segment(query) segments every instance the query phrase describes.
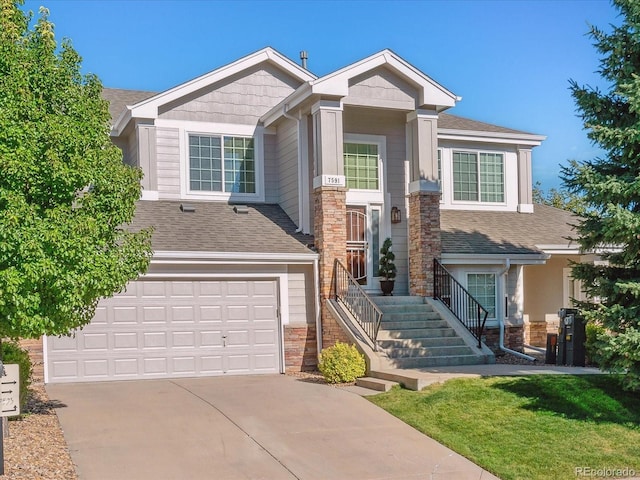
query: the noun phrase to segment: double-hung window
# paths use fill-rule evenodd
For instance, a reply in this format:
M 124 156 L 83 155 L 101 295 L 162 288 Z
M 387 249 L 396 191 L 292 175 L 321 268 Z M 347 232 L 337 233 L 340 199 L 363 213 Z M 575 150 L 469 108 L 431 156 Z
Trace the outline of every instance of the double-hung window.
M 470 152 L 453 151 L 453 177 L 454 201 L 467 201 L 501 203 L 505 201 L 504 174 L 504 155 L 500 153 Z
M 496 302 L 497 298 L 496 291 L 496 274 L 492 273 L 467 273 L 467 289 L 472 296 L 488 311 L 488 318 L 492 319 L 496 319 Z
M 253 138 L 221 135 L 201 135 L 189 134 L 189 186 L 191 191 L 216 192 L 252 194 L 256 193 L 256 164 Z

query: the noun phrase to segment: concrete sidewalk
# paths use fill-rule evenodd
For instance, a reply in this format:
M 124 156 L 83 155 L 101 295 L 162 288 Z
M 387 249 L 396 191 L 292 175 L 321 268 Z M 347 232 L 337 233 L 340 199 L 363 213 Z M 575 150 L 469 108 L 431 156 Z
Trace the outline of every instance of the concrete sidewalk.
M 496 478 L 476 465 L 405 424 L 359 396 L 340 389 L 279 375 L 275 376 L 247 376 L 55 385 L 46 386 L 51 400 L 62 404 L 57 413 L 74 462 L 81 480 L 240 479 L 437 479 L 483 480 Z

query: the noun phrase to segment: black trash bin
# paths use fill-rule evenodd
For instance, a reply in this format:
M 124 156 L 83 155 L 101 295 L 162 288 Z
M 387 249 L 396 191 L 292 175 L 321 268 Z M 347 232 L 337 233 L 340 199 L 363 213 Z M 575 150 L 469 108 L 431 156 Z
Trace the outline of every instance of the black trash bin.
M 564 308 L 559 311 L 560 322 L 558 340 L 558 345 L 556 365 L 581 366 L 585 366 L 586 348 L 585 350 L 586 332 L 586 323 L 584 319 L 580 314 L 578 309 L 568 308 Z

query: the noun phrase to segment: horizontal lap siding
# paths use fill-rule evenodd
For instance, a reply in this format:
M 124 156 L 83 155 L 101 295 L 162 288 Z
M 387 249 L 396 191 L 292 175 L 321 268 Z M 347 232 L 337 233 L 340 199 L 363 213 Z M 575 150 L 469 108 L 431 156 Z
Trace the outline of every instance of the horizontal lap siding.
M 295 120 L 286 120 L 282 125 L 278 127 L 276 153 L 279 165 L 279 204 L 295 224 L 299 226 L 298 193 L 298 163 L 297 126 Z
M 258 123 L 259 118 L 291 93 L 299 86 L 300 82 L 290 77 L 277 68 L 267 63 L 263 63 L 224 80 L 170 104 L 160 114 L 160 118 L 182 120 L 236 124 L 254 125 Z
M 295 265 L 291 265 L 288 270 L 289 308 L 289 324 L 314 324 L 314 317 L 313 313 L 315 308 L 314 303 L 313 278 L 313 270 L 311 266 Z
M 157 182 L 159 195 L 161 199 L 180 199 L 180 159 L 179 130 L 171 128 L 159 128 L 156 129 L 157 145 L 156 149 L 157 161 Z
M 276 136 L 265 134 L 264 137 L 264 179 L 265 203 L 278 203 L 280 199 L 279 196 L 279 171 L 277 159 L 277 153 Z

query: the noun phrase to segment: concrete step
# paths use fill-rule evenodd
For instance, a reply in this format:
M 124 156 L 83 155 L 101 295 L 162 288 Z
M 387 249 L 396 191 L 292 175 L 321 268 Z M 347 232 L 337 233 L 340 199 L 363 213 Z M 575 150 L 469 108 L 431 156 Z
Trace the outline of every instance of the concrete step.
M 440 320 L 441 318 L 437 312 L 433 311 L 426 312 L 392 312 L 384 313 L 382 319 L 383 322 L 392 321 L 404 321 L 427 320 Z
M 465 345 L 460 346 L 436 346 L 427 348 L 421 347 L 397 348 L 393 348 L 385 349 L 387 356 L 392 359 L 409 358 L 439 357 L 454 356 L 456 357 L 474 354 L 472 349 Z
M 434 347 L 467 346 L 462 338 L 456 336 L 444 337 L 416 337 L 385 339 L 380 339 L 380 334 L 378 337 L 378 345 L 384 349 L 395 348 L 421 348 Z
M 470 365 L 483 364 L 487 362 L 483 355 L 478 355 L 472 354 L 470 355 L 448 356 L 416 357 L 405 357 L 389 359 L 394 368 L 402 369 L 423 368 L 449 366 Z
M 457 337 L 456 331 L 452 327 L 438 328 L 424 328 L 394 329 L 381 326 L 381 327 L 378 333 L 378 340 L 400 339 L 423 338 Z
M 425 305 L 424 298 L 419 296 L 383 296 L 377 295 L 379 296 L 369 296 L 378 306 L 389 305 L 408 305 L 412 304 Z
M 384 304 L 378 306 L 383 313 L 400 313 L 405 312 L 410 313 L 431 312 L 435 311 L 431 305 L 425 304 L 406 304 L 390 305 Z
M 356 385 L 365 388 L 382 392 L 386 392 L 390 390 L 393 386 L 398 385 L 398 382 L 371 377 L 362 377 L 357 379 L 356 380 Z
M 380 329 L 391 330 L 399 330 L 422 329 L 437 329 L 450 328 L 447 321 L 440 319 L 421 320 L 399 321 L 385 321 L 384 318 L 380 325 Z

